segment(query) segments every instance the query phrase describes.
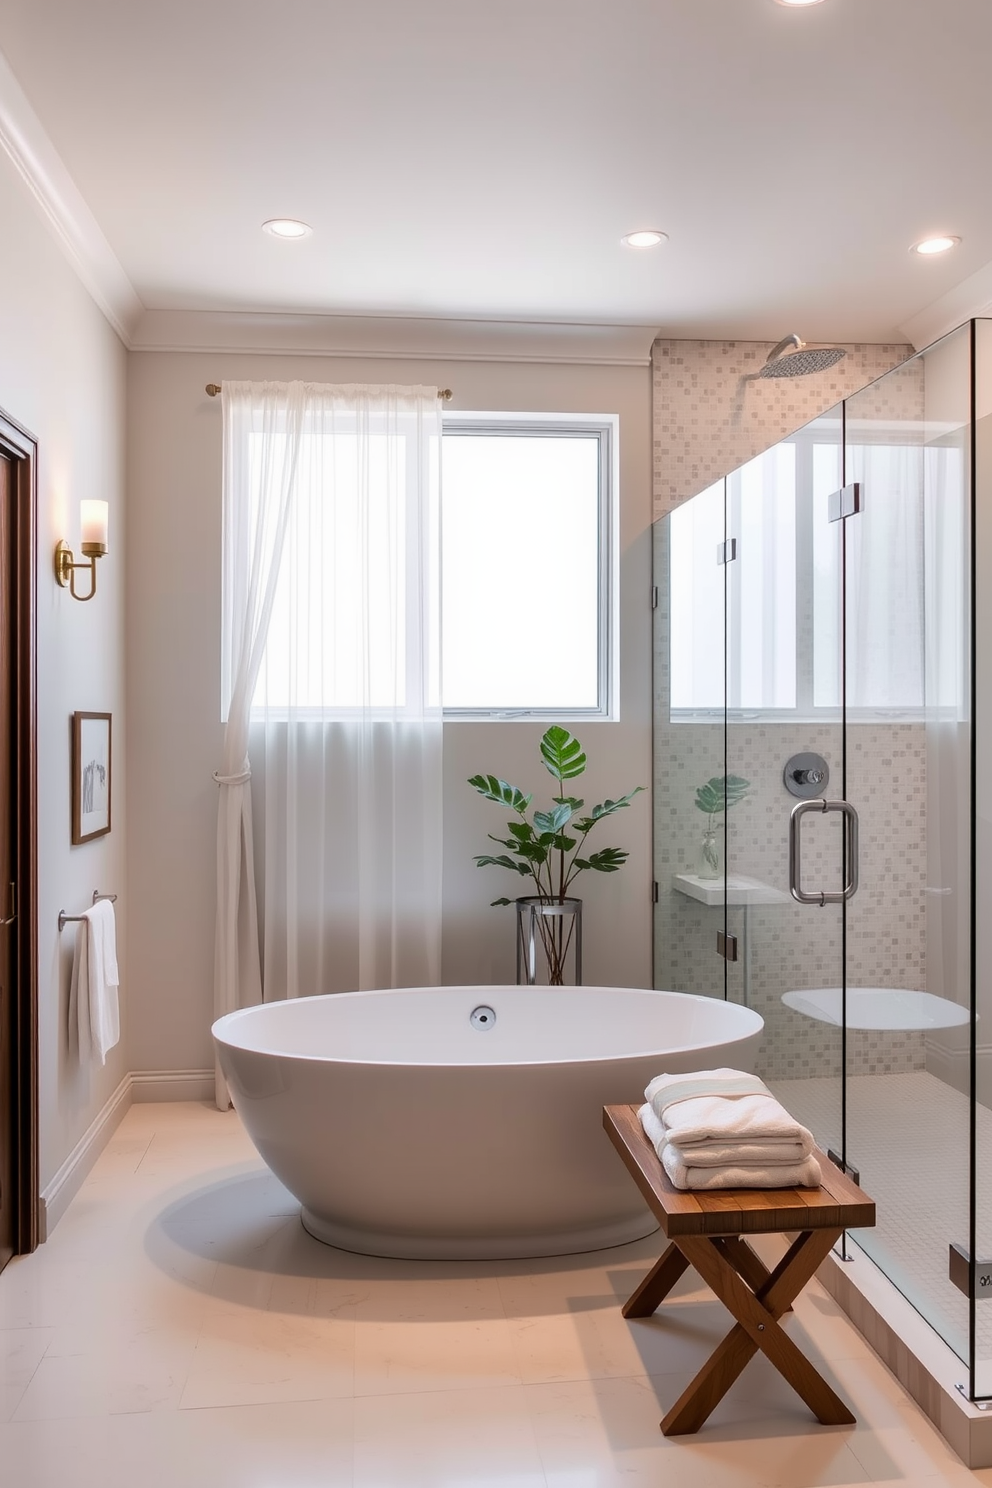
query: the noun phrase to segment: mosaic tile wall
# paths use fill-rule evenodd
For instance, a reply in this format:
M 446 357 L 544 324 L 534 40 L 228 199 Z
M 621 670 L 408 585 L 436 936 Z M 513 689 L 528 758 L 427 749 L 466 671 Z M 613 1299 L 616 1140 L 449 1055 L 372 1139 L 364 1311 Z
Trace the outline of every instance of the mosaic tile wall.
M 653 409 L 653 474 L 654 514 L 656 519 L 895 366 L 913 352 L 908 345 L 848 345 L 846 358 L 824 373 L 799 379 L 762 379 L 757 376 L 773 343 L 658 339 L 652 348 Z

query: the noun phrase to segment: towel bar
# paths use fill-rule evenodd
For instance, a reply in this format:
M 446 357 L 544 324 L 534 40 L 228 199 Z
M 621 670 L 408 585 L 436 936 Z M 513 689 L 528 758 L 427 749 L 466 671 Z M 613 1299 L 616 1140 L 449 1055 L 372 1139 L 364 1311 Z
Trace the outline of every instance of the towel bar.
M 67 922 L 78 922 L 84 919 L 84 915 L 71 915 L 61 910 L 58 917 L 58 929 L 61 934 Z M 104 894 L 100 893 L 97 889 L 93 891 L 92 903 L 94 904 L 103 899 L 109 900 L 116 903 L 117 897 L 116 893 Z

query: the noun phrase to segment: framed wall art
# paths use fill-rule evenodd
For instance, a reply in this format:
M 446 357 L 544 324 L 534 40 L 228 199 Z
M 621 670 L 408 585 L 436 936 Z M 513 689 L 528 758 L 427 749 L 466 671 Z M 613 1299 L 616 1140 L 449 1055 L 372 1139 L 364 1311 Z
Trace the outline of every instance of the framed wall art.
M 112 774 L 112 752 L 111 747 L 112 715 L 108 713 L 76 712 L 72 716 L 72 739 L 71 758 L 72 780 L 72 844 L 77 845 L 109 833 L 111 829 Z

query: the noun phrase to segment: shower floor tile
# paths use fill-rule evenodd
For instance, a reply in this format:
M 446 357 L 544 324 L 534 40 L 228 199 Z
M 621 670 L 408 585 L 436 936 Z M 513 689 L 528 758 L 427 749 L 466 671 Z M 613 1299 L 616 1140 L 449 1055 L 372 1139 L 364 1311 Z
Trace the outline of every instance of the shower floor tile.
M 873 1231 L 855 1232 L 855 1237 L 875 1262 L 960 1357 L 966 1357 L 968 1344 L 968 1300 L 948 1279 L 948 1247 L 953 1241 L 967 1248 L 969 1231 L 969 1103 L 966 1097 L 931 1073 L 918 1072 L 850 1077 L 848 1084 L 848 1159 L 860 1172 L 861 1184 L 876 1202 L 878 1223 Z M 840 1149 L 839 1078 L 770 1081 L 779 1100 L 823 1142 Z M 980 1182 L 977 1231 L 979 1255 L 984 1259 L 992 1252 L 992 1180 L 981 1178 L 983 1155 L 987 1173 L 992 1160 L 992 1110 L 980 1105 L 976 1108 Z M 992 1387 L 992 1302 L 976 1305 L 976 1361 Z
M 752 1361 L 699 1434 L 666 1440 L 659 1419 L 729 1326 L 728 1313 L 690 1273 L 654 1318 L 625 1322 L 619 1306 L 659 1254 L 660 1236 L 599 1253 L 530 1261 L 473 1263 L 378 1260 L 326 1248 L 302 1230 L 294 1202 L 252 1154 L 235 1114 L 179 1103 L 134 1106 L 47 1244 L 0 1274 L 0 1479 L 14 1488 L 176 1488 L 560 1488 L 810 1488 L 880 1482 L 905 1488 L 992 1484 L 992 1471 L 969 1473 L 815 1280 L 785 1324 L 851 1404 L 859 1419 L 853 1428 L 820 1428 L 779 1375 L 760 1358 Z M 866 1184 L 879 1200 L 883 1161 L 863 1148 Z

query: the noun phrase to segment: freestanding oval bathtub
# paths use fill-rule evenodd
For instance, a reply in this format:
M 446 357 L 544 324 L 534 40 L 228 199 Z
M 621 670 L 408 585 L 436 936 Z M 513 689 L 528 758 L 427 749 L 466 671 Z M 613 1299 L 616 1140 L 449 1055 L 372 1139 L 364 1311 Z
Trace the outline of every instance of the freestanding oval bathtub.
M 603 1105 L 640 1100 L 652 1075 L 725 1065 L 752 1069 L 764 1021 L 751 1009 L 711 998 L 663 991 L 589 987 L 465 986 L 344 993 L 266 1004 L 230 1013 L 213 1024 L 213 1035 L 233 1102 L 263 1160 L 301 1203 L 303 1225 L 318 1239 L 351 1251 L 407 1258 L 500 1258 L 564 1254 L 620 1244 L 651 1232 L 657 1226 L 601 1127 Z

